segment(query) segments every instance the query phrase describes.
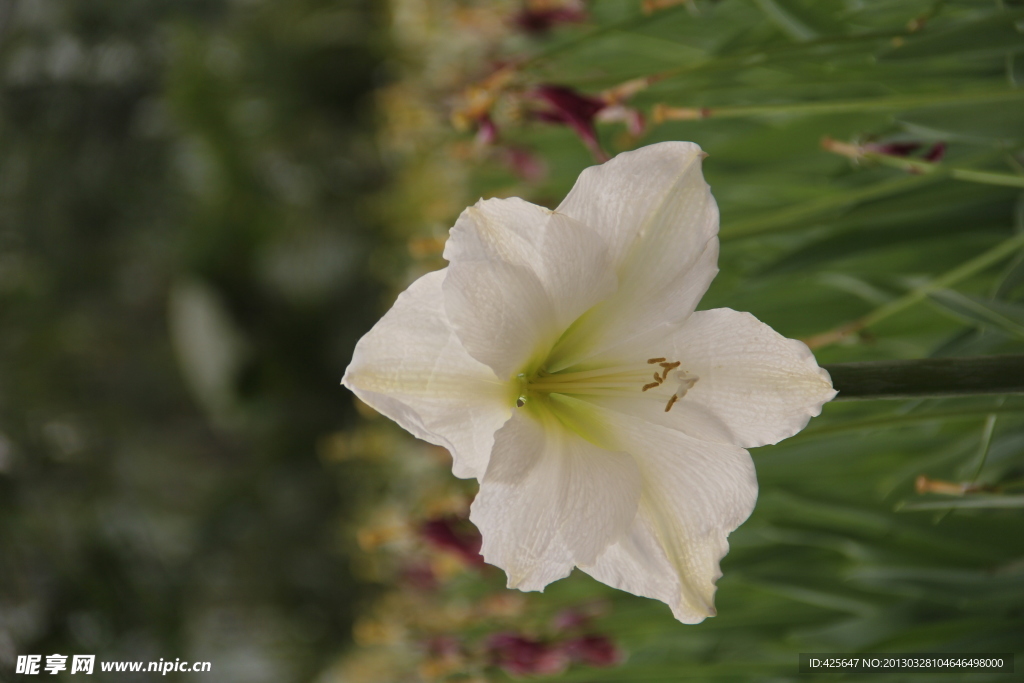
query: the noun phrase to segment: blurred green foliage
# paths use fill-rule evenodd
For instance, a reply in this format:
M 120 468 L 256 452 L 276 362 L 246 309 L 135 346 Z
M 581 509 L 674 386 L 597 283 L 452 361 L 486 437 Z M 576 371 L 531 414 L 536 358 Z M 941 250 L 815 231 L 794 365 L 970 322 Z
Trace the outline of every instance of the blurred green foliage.
M 100 659 L 213 660 L 216 681 L 310 680 L 350 639 L 353 610 L 362 590 L 350 575 L 348 542 L 340 524 L 366 491 L 370 478 L 327 469 L 316 457 L 316 440 L 352 421 L 355 411 L 338 384 L 355 340 L 375 318 L 379 286 L 363 259 L 382 239 L 364 197 L 381 189 L 385 175 L 373 142 L 372 92 L 387 43 L 381 8 L 370 2 L 163 2 L 21 0 L 4 3 L 0 52 L 0 546 L 0 678 L 7 680 L 16 653 L 96 653 Z

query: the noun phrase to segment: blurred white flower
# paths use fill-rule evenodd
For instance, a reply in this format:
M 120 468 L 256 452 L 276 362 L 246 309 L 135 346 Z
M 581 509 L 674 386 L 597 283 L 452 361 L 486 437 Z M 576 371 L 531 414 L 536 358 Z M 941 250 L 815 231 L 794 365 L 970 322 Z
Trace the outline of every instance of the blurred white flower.
M 667 142 L 626 153 L 583 172 L 566 200 L 554 212 L 518 199 L 484 200 L 463 212 L 452 230 L 444 254 L 450 266 L 416 280 L 358 345 L 342 382 L 366 402 L 418 437 L 451 450 L 456 475 L 481 481 L 470 515 L 482 533 L 484 558 L 507 571 L 509 587 L 538 591 L 577 567 L 607 585 L 666 602 L 678 620 L 694 624 L 715 613 L 713 598 L 728 535 L 750 515 L 758 493 L 753 462 L 745 448 L 773 443 L 797 433 L 836 392 L 804 343 L 782 337 L 749 314 L 726 309 L 693 312 L 718 269 L 718 209 L 701 172 L 702 150 L 693 143 Z

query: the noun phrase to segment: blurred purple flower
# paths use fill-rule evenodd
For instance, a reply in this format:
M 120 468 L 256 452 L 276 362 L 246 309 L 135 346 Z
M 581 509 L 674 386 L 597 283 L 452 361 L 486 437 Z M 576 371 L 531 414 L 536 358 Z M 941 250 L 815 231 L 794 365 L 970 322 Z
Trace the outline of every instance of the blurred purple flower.
M 875 153 L 898 157 L 908 157 L 923 147 L 923 143 L 914 141 L 902 142 L 877 143 L 865 145 L 865 149 Z M 932 145 L 921 157 L 922 160 L 933 163 L 938 163 L 944 156 L 946 149 L 946 144 L 943 142 L 939 142 Z
M 608 106 L 600 112 L 596 119 L 608 122 L 620 121 L 624 123 L 630 135 L 635 136 L 639 136 L 644 132 L 646 121 L 644 115 L 637 109 L 625 106 L 621 104 L 616 104 Z
M 600 146 L 595 125 L 595 121 L 616 122 L 625 122 L 628 132 L 635 137 L 641 135 L 645 128 L 645 119 L 642 113 L 636 109 L 624 105 L 623 101 L 634 93 L 634 82 L 630 82 L 627 89 L 620 92 L 616 89 L 609 90 L 600 97 L 585 95 L 565 86 L 551 85 L 541 85 L 532 92 L 533 96 L 548 105 L 548 108 L 534 113 L 534 118 L 545 122 L 569 126 L 581 139 L 599 162 L 607 161 L 608 156 Z
M 421 525 L 419 530 L 421 537 L 437 548 L 451 552 L 459 556 L 468 564 L 479 567 L 484 566 L 484 561 L 480 553 L 482 539 L 478 530 L 464 518 L 450 515 L 429 520 Z
M 516 14 L 512 20 L 515 26 L 525 33 L 538 36 L 546 34 L 557 25 L 568 23 L 578 23 L 586 20 L 587 14 L 581 2 L 572 2 L 561 5 L 551 6 L 546 4 L 539 6 L 535 3 L 527 2 L 521 11 Z
M 400 582 L 405 584 L 417 590 L 428 592 L 436 590 L 439 586 L 438 580 L 432 568 L 426 562 L 419 562 L 409 565 L 403 568 L 400 573 Z
M 908 156 L 917 150 L 921 147 L 921 143 L 915 142 L 891 142 L 889 143 L 864 145 L 870 151 L 891 156 L 904 157 Z
M 610 607 L 605 600 L 590 600 L 559 611 L 552 619 L 551 626 L 554 631 L 560 633 L 567 631 L 577 631 L 590 625 L 592 620 L 607 613 Z
M 501 157 L 504 162 L 518 177 L 530 182 L 535 182 L 544 178 L 547 174 L 548 169 L 543 159 L 525 148 L 509 146 L 502 151 Z
M 571 639 L 562 643 L 560 647 L 572 661 L 596 667 L 607 667 L 619 664 L 622 660 L 621 652 L 612 640 L 606 636 L 600 635 L 589 635 Z
M 558 612 L 552 620 L 551 626 L 556 632 L 571 631 L 580 629 L 588 625 L 592 619 L 591 615 L 574 608 L 570 608 Z
M 492 664 L 498 666 L 508 673 L 516 676 L 531 675 L 551 675 L 563 672 L 569 665 L 570 655 L 562 648 L 553 646 L 545 642 L 514 633 L 500 633 L 491 635 L 486 644 L 486 649 Z
M 488 112 L 481 115 L 475 122 L 476 128 L 476 139 L 479 144 L 484 145 L 493 145 L 498 141 L 499 133 L 497 126 Z
M 924 160 L 933 163 L 937 163 L 941 161 L 945 154 L 946 149 L 946 145 L 944 142 L 940 142 L 933 145 L 923 157 Z
M 460 641 L 453 636 L 447 635 L 436 635 L 426 640 L 424 644 L 425 649 L 430 656 L 442 658 L 450 658 L 459 656 L 462 652 L 462 645 Z
M 566 125 L 572 128 L 599 161 L 606 161 L 608 157 L 599 144 L 594 121 L 597 114 L 607 107 L 607 103 L 601 99 L 581 94 L 568 87 L 552 85 L 542 85 L 534 91 L 534 96 L 549 105 L 549 109 L 535 113 L 536 119 L 550 123 Z

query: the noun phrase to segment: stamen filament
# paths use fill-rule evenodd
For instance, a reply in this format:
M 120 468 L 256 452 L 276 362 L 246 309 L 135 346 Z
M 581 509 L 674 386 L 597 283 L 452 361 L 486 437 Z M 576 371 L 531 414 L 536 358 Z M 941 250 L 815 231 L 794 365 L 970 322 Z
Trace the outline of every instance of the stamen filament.
M 598 383 L 578 382 L 559 382 L 555 383 L 543 382 L 530 383 L 529 388 L 534 390 L 549 391 L 561 391 L 575 389 L 584 389 L 598 387 L 615 388 L 613 387 L 634 388 L 638 387 L 636 382 L 602 382 Z
M 547 392 L 555 394 L 580 395 L 618 397 L 620 398 L 625 397 L 635 396 L 636 392 L 624 389 L 611 389 L 595 388 L 578 391 L 568 390 L 559 390 Z
M 647 374 L 651 369 L 646 365 L 630 365 L 628 366 L 617 366 L 586 371 L 570 372 L 562 372 L 554 374 L 545 374 L 540 377 L 541 381 L 548 382 L 573 381 L 598 377 L 633 374 Z

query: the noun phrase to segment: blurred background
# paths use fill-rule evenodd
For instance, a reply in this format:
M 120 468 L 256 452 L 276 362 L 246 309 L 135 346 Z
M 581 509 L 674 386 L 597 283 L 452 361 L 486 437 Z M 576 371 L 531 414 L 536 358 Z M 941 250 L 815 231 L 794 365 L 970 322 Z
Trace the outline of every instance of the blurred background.
M 98 660 L 208 660 L 214 672 L 177 676 L 231 682 L 501 681 L 528 675 L 570 681 L 795 680 L 797 652 L 1015 652 L 1024 666 L 1024 399 L 1007 397 L 830 404 L 802 435 L 754 452 L 762 492 L 754 516 L 733 535 L 718 594 L 719 616 L 695 627 L 678 624 L 664 605 L 609 589 L 578 573 L 537 595 L 505 590 L 503 575 L 479 559 L 479 536 L 465 518 L 476 485 L 452 478 L 447 452 L 415 440 L 338 386 L 355 342 L 414 278 L 442 266 L 443 241 L 459 212 L 479 197 L 518 196 L 553 208 L 585 167 L 626 149 L 663 140 L 696 140 L 710 155 L 704 170 L 723 212 L 721 274 L 700 306 L 749 310 L 783 334 L 808 340 L 821 362 L 1024 352 L 1024 3 L 1007 0 L 589 0 L 77 0 L 0 0 L 0 680 L 13 680 L 17 654 L 96 654 Z M 966 674 L 931 675 L 929 680 L 974 680 Z

